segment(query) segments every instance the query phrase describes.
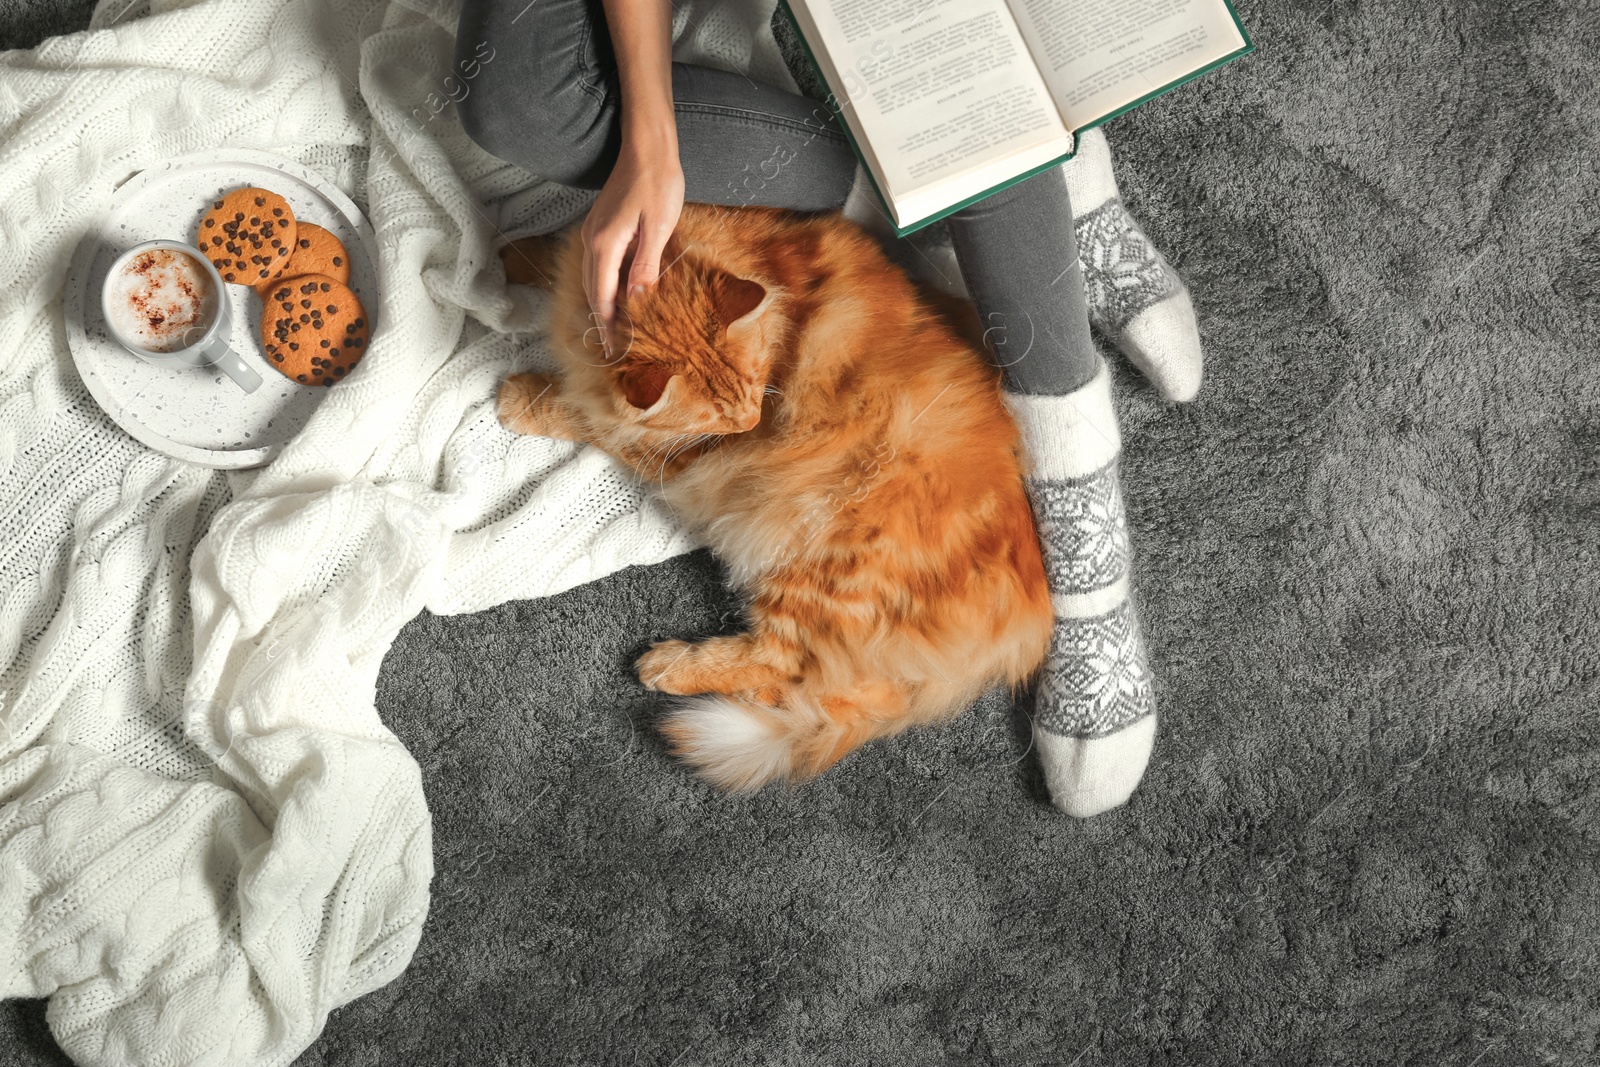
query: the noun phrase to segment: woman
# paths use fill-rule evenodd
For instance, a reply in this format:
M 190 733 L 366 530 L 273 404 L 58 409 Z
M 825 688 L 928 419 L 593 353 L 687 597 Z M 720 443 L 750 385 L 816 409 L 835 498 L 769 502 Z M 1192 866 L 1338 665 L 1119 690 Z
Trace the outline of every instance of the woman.
M 672 61 L 669 0 L 466 0 L 458 25 L 457 48 L 464 58 L 486 41 L 496 56 L 458 107 L 465 130 L 486 150 L 547 179 L 600 192 L 583 224 L 587 292 L 602 322 L 610 323 L 619 289 L 649 287 L 659 275 L 661 252 L 685 201 L 816 211 L 843 207 L 857 181 L 857 160 L 836 120 L 821 102 L 752 82 L 742 75 Z M 1117 432 L 1106 372 L 1093 345 L 1066 179 L 1055 167 L 949 216 L 948 225 L 962 274 L 986 328 L 985 340 L 1029 445 L 1034 473 L 1028 482 L 1057 605 L 1057 627 L 1036 698 L 1036 739 L 1053 802 L 1075 815 L 1092 815 L 1125 801 L 1141 777 L 1153 742 L 1155 717 L 1143 645 L 1128 592 L 1126 527 L 1116 475 Z M 623 258 L 636 244 L 631 269 L 621 277 Z

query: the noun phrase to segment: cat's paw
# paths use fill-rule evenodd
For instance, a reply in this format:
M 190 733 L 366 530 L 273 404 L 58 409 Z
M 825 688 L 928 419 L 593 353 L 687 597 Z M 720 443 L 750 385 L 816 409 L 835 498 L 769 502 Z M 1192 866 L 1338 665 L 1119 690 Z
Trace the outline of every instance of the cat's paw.
M 635 662 L 636 670 L 641 683 L 648 689 L 674 695 L 686 695 L 700 691 L 686 683 L 694 665 L 693 645 L 689 642 L 678 640 L 668 640 L 656 643 Z
M 559 381 L 554 376 L 529 372 L 510 376 L 502 384 L 497 396 L 496 411 L 502 424 L 515 433 L 548 436 L 562 436 L 553 432 L 555 420 L 550 417 L 554 412 L 554 398 L 558 395 Z

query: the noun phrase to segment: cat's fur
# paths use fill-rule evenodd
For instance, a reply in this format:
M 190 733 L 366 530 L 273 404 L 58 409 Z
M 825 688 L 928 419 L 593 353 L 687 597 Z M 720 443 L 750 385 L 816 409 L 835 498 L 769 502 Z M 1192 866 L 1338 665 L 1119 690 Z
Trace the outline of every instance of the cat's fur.
M 747 599 L 749 632 L 693 642 L 660 641 L 636 663 L 643 684 L 668 694 L 697 695 L 674 708 L 662 728 L 677 753 L 725 789 L 813 777 L 869 739 L 954 716 L 995 683 L 1019 687 L 1042 662 L 1051 634 L 1052 608 L 1034 522 L 1025 493 L 1019 434 L 1001 399 L 997 373 L 858 228 L 841 218 L 689 204 L 667 248 L 658 284 L 618 303 L 613 355 L 606 354 L 583 291 L 581 238 L 575 233 L 543 250 L 521 241 L 504 257 L 510 272 L 553 288 L 552 339 L 565 369 L 561 378 L 516 374 L 500 388 L 498 414 L 511 430 L 594 443 L 633 469 L 720 558 Z

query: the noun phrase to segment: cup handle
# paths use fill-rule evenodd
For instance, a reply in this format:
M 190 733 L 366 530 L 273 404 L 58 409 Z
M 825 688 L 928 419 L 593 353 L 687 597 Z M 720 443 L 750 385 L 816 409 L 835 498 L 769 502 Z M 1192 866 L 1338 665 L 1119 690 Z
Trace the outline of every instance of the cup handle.
M 216 360 L 214 365 L 221 370 L 247 393 L 252 393 L 262 385 L 263 378 L 241 358 L 231 347 L 226 347 L 222 355 Z
M 219 338 L 214 344 L 221 348 L 222 354 L 208 361 L 210 365 L 223 372 L 248 394 L 253 392 L 260 387 L 263 381 L 262 377 L 252 368 L 228 345 Z M 185 336 L 195 333 L 201 327 L 191 327 Z

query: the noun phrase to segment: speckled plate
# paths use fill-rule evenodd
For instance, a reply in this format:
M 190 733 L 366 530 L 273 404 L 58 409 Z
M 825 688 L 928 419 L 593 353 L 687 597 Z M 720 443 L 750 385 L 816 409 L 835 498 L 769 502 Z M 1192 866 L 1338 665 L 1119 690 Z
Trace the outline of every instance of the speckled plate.
M 226 191 L 246 186 L 265 187 L 285 197 L 297 217 L 334 232 L 351 254 L 352 287 L 372 320 L 377 308 L 375 240 L 370 226 L 350 198 L 303 164 L 267 152 L 227 148 L 178 158 L 141 170 L 118 188 L 105 217 L 80 243 L 70 268 L 64 295 L 69 344 L 76 365 L 92 396 L 121 427 L 144 444 L 175 458 L 210 467 L 237 469 L 265 465 L 303 426 L 331 388 L 297 384 L 275 371 L 263 356 L 259 340 L 261 301 L 250 288 L 226 285 L 233 312 L 232 348 L 265 379 L 261 388 L 248 395 L 215 368 L 155 367 L 123 349 L 107 333 L 99 295 L 107 270 L 119 254 L 136 244 L 158 238 L 190 243 L 206 208 Z

